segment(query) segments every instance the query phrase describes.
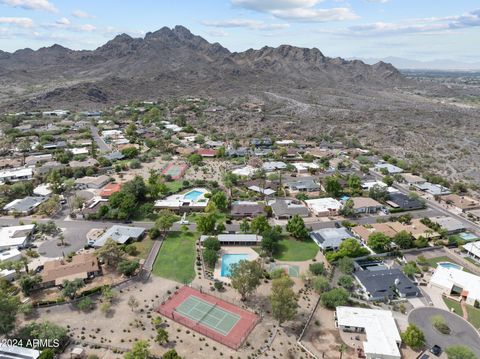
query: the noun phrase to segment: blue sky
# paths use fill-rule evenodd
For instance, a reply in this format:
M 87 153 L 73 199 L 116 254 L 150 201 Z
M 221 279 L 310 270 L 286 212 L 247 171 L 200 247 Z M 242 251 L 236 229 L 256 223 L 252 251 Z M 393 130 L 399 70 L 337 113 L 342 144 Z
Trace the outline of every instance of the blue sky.
M 120 33 L 124 32 L 136 37 L 143 37 L 147 31 L 154 31 L 164 26 L 182 25 L 211 42 L 218 42 L 233 51 L 287 44 L 305 47 L 317 47 L 326 55 L 334 57 L 379 57 L 396 56 L 419 60 L 452 59 L 470 62 L 478 61 L 480 53 L 480 2 L 476 0 L 178 0 L 174 1 L 164 0 L 0 0 L 0 49 L 9 52 L 28 47 L 35 49 L 57 43 L 73 49 L 94 49 Z

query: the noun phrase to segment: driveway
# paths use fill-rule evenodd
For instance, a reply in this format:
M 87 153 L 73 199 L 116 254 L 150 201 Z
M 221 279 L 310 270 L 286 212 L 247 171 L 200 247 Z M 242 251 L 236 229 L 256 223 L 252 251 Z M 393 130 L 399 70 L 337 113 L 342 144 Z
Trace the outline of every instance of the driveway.
M 470 348 L 480 358 L 480 337 L 477 331 L 469 323 L 459 316 L 441 309 L 430 307 L 416 308 L 410 313 L 408 319 L 409 323 L 414 324 L 422 330 L 425 336 L 426 341 L 429 346 L 438 345 L 445 349 L 454 345 L 462 345 Z M 437 315 L 443 315 L 451 330 L 451 335 L 446 335 L 442 334 L 435 329 L 431 323 L 431 317 Z

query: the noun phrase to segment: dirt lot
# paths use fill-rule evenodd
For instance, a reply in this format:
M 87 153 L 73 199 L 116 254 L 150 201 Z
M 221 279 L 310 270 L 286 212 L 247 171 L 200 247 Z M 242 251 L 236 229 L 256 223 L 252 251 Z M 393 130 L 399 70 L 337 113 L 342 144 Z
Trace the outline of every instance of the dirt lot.
M 202 336 L 168 319 L 163 324 L 168 331 L 170 342 L 162 347 L 154 341 L 155 329 L 150 320 L 158 315 L 153 311 L 166 295 L 168 290 L 174 291 L 178 283 L 160 278 L 153 278 L 147 283 L 135 283 L 120 292 L 113 304 L 110 312 L 105 315 L 100 310 L 99 302 L 92 311 L 85 313 L 68 304 L 61 306 L 39 309 L 35 319 L 49 320 L 69 328 L 72 338 L 77 342 L 77 346 L 84 347 L 87 353 L 96 353 L 106 358 L 122 358 L 121 354 L 115 354 L 112 349 L 129 350 L 135 341 L 140 339 L 149 340 L 153 354 L 159 356 L 170 348 L 175 348 L 183 358 L 249 358 L 268 342 L 273 340 L 272 346 L 261 356 L 267 358 L 306 358 L 306 354 L 302 353 L 296 345 L 296 340 L 317 298 L 315 294 L 303 291 L 300 295 L 300 309 L 295 321 L 285 323 L 277 333 L 275 320 L 269 316 L 268 300 L 266 296 L 270 290 L 270 283 L 263 284 L 247 304 L 257 309 L 264 317 L 251 334 L 244 345 L 237 352 Z M 212 293 L 222 298 L 239 303 L 237 293 L 228 287 L 222 294 Z M 135 297 L 141 305 L 133 311 L 128 305 L 128 301 L 131 296 Z M 195 285 L 208 289 L 210 282 L 203 279 L 195 279 Z M 299 291 L 304 285 L 296 278 L 295 290 Z M 70 347 L 63 355 L 66 359 L 69 355 Z M 94 347 L 96 346 L 111 347 L 111 350 Z

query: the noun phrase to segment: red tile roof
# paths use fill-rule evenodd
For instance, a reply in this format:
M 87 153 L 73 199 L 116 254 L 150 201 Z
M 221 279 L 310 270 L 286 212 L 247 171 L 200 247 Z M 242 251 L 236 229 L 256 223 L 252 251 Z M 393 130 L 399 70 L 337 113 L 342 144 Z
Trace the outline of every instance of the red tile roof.
M 102 190 L 100 194 L 101 197 L 108 197 L 114 193 L 119 192 L 121 188 L 122 185 L 118 183 L 109 183 L 111 184 L 107 184 Z

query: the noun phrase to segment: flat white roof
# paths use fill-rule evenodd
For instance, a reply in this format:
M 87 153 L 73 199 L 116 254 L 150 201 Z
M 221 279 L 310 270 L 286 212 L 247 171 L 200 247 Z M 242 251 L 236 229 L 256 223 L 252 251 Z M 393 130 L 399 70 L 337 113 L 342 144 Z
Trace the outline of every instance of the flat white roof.
M 52 194 L 52 190 L 50 188 L 50 184 L 40 184 L 40 185 L 36 187 L 33 191 L 33 192 L 35 195 L 44 196 L 50 196 L 48 195 Z
M 22 245 L 35 226 L 33 223 L 28 225 L 14 226 L 8 227 L 4 227 L 0 228 L 0 247 L 16 247 Z
M 25 168 L 21 167 L 23 168 L 17 168 L 2 170 L 0 172 L 0 178 L 25 177 L 33 176 L 33 170 L 30 168 Z
M 308 168 L 315 169 L 319 169 L 320 167 L 318 164 L 306 162 L 296 162 L 298 163 L 293 163 L 293 165 L 297 170 L 298 171 L 304 171 L 310 169 Z
M 237 175 L 240 176 L 244 176 L 249 177 L 253 175 L 254 173 L 258 171 L 258 169 L 253 167 L 249 165 L 246 166 L 241 168 L 239 168 L 232 170 L 232 173 Z
M 21 258 L 21 253 L 17 248 L 13 247 L 12 248 L 5 250 L 0 251 L 0 262 L 5 261 L 13 261 Z
M 26 348 L 12 345 L 0 345 L 0 358 L 11 359 L 37 359 L 40 355 L 40 351 L 33 349 Z
M 342 203 L 337 200 L 333 198 L 317 198 L 319 199 L 315 199 L 305 200 L 305 202 L 310 209 L 316 212 L 324 212 L 332 210 L 340 210 L 342 207 Z
M 401 342 L 401 338 L 398 329 L 391 311 L 385 310 L 368 309 L 353 307 L 345 307 L 341 306 L 336 308 L 337 321 L 339 326 L 346 326 L 364 328 L 367 339 L 363 344 L 365 354 L 368 354 L 381 356 L 385 355 L 391 358 L 402 358 L 398 346 Z
M 480 241 L 475 241 L 477 242 L 471 242 L 464 245 L 463 248 L 468 252 L 478 257 L 480 257 Z
M 387 186 L 384 182 L 372 180 L 371 181 L 367 181 L 362 184 L 362 188 L 364 189 L 368 189 L 368 190 L 376 185 L 380 186 L 381 187 L 387 187 Z
M 457 268 L 449 268 L 438 265 L 436 269 L 430 280 L 430 283 L 438 286 L 444 288 L 451 290 L 453 286 L 457 286 L 468 292 L 467 298 L 475 300 L 480 300 L 480 277 Z
M 170 208 L 174 209 L 182 207 L 199 208 L 205 207 L 208 205 L 209 199 L 204 196 L 211 192 L 204 188 L 194 188 L 183 194 L 178 194 L 169 196 L 164 199 L 157 200 L 154 205 L 156 207 Z M 193 192 L 201 192 L 196 198 L 190 198 L 186 196 L 189 194 Z

